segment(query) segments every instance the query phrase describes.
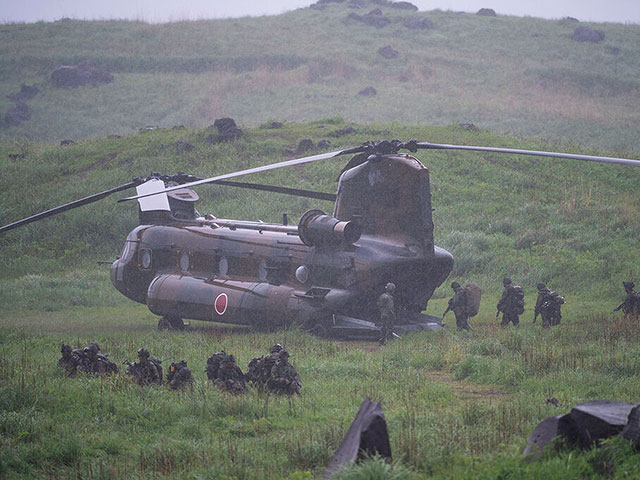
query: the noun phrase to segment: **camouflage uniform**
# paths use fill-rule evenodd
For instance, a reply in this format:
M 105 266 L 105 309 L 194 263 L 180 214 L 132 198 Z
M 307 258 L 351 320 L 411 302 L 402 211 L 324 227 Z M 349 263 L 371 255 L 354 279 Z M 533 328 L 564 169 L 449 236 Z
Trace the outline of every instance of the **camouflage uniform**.
M 84 348 L 84 357 L 81 366 L 82 371 L 88 374 L 109 374 L 117 372 L 117 367 L 114 362 L 108 359 L 107 355 L 98 353 L 100 349 L 96 342 L 93 342 Z
M 61 348 L 61 352 L 62 356 L 58 361 L 58 367 L 64 370 L 69 377 L 75 377 L 77 372 L 77 367 L 81 365 L 81 357 L 72 349 L 70 345 L 66 344 L 62 344 Z
M 455 292 L 453 297 L 448 302 L 448 306 L 443 315 L 443 319 L 448 311 L 453 310 L 456 320 L 456 325 L 458 330 L 470 330 L 470 327 L 468 323 L 470 306 L 468 297 L 465 289 L 457 282 L 452 282 L 451 287 Z
M 234 355 L 226 355 L 223 359 L 220 367 L 218 371 L 218 376 L 215 382 L 221 390 L 236 394 L 243 393 L 246 391 L 246 385 L 244 381 L 244 375 L 241 369 L 237 366 Z
M 282 344 L 276 344 L 271 347 L 267 356 L 264 356 L 253 358 L 249 363 L 245 377 L 246 380 L 251 382 L 260 389 L 266 385 L 270 378 L 271 370 L 277 361 L 283 348 Z
M 519 315 L 523 312 L 524 302 L 523 298 L 524 298 L 521 287 L 512 285 L 512 280 L 508 277 L 504 277 L 503 282 L 504 289 L 502 296 L 497 305 L 497 310 L 496 319 L 501 311 L 503 314 L 501 326 L 506 327 L 510 322 L 514 324 L 514 326 L 519 326 Z
M 280 357 L 272 368 L 270 378 L 267 385 L 270 391 L 279 395 L 286 394 L 290 396 L 294 394 L 300 394 L 301 383 L 300 378 L 295 368 L 288 362 L 289 358 L 289 353 L 285 350 L 280 351 Z
M 537 284 L 538 292 L 538 296 L 536 302 L 534 310 L 534 316 L 533 323 L 535 323 L 537 316 L 541 314 L 542 320 L 542 328 L 549 328 L 551 324 L 550 316 L 551 312 L 546 301 L 551 291 L 543 282 Z
M 138 355 L 139 361 L 129 365 L 126 371 L 126 375 L 133 377 L 139 385 L 162 384 L 162 372 L 158 368 L 159 360 L 155 359 L 151 360 L 149 352 L 143 348 L 138 349 Z
M 623 313 L 630 316 L 637 318 L 640 312 L 640 294 L 634 290 L 635 286 L 635 283 L 631 281 L 627 282 L 623 282 L 623 284 L 626 294 L 625 300 L 614 310 L 614 312 L 622 309 Z
M 221 352 L 216 352 L 211 356 L 207 359 L 207 363 L 206 370 L 207 378 L 211 381 L 215 381 L 218 377 L 218 372 L 224 356 L 226 355 L 224 350 L 220 351 Z
M 385 292 L 381 294 L 377 301 L 377 307 L 379 312 L 381 324 L 381 334 L 380 343 L 385 344 L 388 339 L 392 338 L 393 334 L 393 329 L 396 318 L 393 294 L 395 290 L 395 285 L 392 283 L 387 283 L 385 287 Z
M 187 362 L 184 360 L 172 363 L 167 374 L 167 384 L 171 390 L 177 390 L 182 389 L 188 386 L 191 387 L 193 383 L 193 378 L 190 370 L 187 366 Z

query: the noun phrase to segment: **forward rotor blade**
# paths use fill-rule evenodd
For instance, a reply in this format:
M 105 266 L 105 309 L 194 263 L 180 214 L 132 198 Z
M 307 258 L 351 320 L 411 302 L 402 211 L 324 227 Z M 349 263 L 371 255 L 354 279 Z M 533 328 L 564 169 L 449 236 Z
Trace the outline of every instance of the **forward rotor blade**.
M 313 191 L 268 185 L 237 182 L 221 180 L 214 183 L 216 185 L 221 185 L 256 190 L 273 192 L 308 198 L 312 198 L 316 199 L 334 201 L 336 200 L 336 194 Z
M 540 156 L 556 158 L 576 159 L 581 160 L 608 163 L 627 165 L 640 166 L 640 161 L 638 160 L 609 157 L 574 154 L 516 149 L 488 147 L 439 144 L 424 142 L 419 142 L 414 145 L 419 149 L 436 149 L 459 150 L 477 151 L 525 155 Z
M 140 182 L 133 181 L 131 182 L 87 197 L 53 208 L 32 216 L 20 220 L 4 226 L 0 227 L 0 234 L 26 224 L 58 214 L 68 210 L 95 202 L 104 198 L 111 194 L 137 186 Z
M 248 169 L 221 175 L 168 188 L 159 192 L 128 197 L 118 200 L 118 202 L 128 201 L 168 192 L 183 188 L 188 188 L 203 184 L 212 183 L 244 175 L 282 168 L 284 167 L 304 164 L 335 157 L 345 154 L 357 153 L 363 151 L 363 147 L 356 147 L 351 149 L 337 151 L 290 160 Z

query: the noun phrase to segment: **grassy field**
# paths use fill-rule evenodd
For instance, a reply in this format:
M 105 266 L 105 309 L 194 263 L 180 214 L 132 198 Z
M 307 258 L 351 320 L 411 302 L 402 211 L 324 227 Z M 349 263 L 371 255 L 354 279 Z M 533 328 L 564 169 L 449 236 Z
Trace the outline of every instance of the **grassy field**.
M 254 127 L 269 120 L 307 122 L 338 115 L 360 123 L 397 121 L 406 124 L 445 125 L 470 122 L 481 128 L 571 142 L 611 151 L 638 152 L 640 53 L 640 26 L 617 24 L 580 24 L 564 21 L 499 16 L 493 18 L 447 11 L 409 12 L 371 3 L 358 11 L 336 2 L 321 10 L 306 8 L 276 16 L 210 20 L 153 25 L 140 22 L 62 20 L 50 23 L 0 25 L 0 112 L 4 113 L 14 104 L 5 96 L 18 92 L 22 83 L 37 84 L 41 93 L 27 102 L 32 112 L 30 121 L 0 129 L 0 137 L 55 141 L 135 131 L 146 125 L 204 127 L 221 117 L 232 116 L 241 125 Z M 56 65 L 89 62 L 113 72 L 114 82 L 96 87 L 54 88 L 47 78 Z M 606 37 L 601 43 L 577 42 L 569 38 L 578 24 L 604 31 Z M 381 29 L 347 18 L 350 13 L 364 14 L 377 7 L 391 23 Z M 426 19 L 433 21 L 433 29 L 419 30 L 406 28 L 405 21 Z M 397 58 L 384 59 L 377 50 L 388 45 L 398 52 Z M 378 91 L 374 97 L 361 97 L 357 93 L 369 85 Z
M 471 332 L 414 333 L 383 347 L 367 343 L 326 341 L 295 331 L 258 334 L 224 329 L 195 321 L 183 334 L 154 332 L 155 319 L 142 307 L 74 308 L 52 313 L 30 312 L 3 315 L 0 333 L 0 437 L 2 444 L 0 471 L 7 478 L 236 478 L 317 478 L 337 447 L 365 396 L 382 402 L 390 433 L 394 465 L 372 462 L 344 474 L 346 478 L 633 478 L 640 466 L 640 457 L 623 441 L 593 452 L 551 451 L 540 461 L 529 463 L 520 457 L 532 428 L 545 417 L 567 412 L 574 404 L 593 399 L 639 400 L 640 388 L 637 379 L 640 342 L 637 322 L 590 313 L 592 309 L 569 304 L 561 327 L 546 332 L 529 324 L 530 308 L 525 313 L 522 328 L 501 330 L 492 319 L 495 296 L 488 296 Z M 167 363 L 186 358 L 196 380 L 192 392 L 178 393 L 162 387 L 139 388 L 120 373 L 110 378 L 65 378 L 56 366 L 60 342 L 82 346 L 95 339 L 116 363 L 134 359 L 137 348 L 144 346 Z M 285 399 L 266 399 L 253 391 L 239 398 L 222 393 L 207 381 L 204 371 L 207 356 L 223 347 L 234 354 L 244 369 L 251 357 L 261 355 L 275 342 L 285 343 L 303 380 L 302 396 L 295 399 L 293 410 Z M 560 408 L 546 403 L 548 397 L 557 397 Z
M 639 170 L 628 167 L 468 153 L 434 152 L 417 154 L 431 172 L 436 243 L 452 251 L 456 259 L 453 274 L 431 301 L 427 312 L 438 315 L 445 309 L 450 280 L 475 281 L 484 289 L 483 303 L 472 332 L 415 333 L 383 347 L 369 343 L 326 341 L 298 331 L 255 333 L 195 321 L 185 333 L 155 332 L 156 318 L 145 307 L 126 300 L 111 287 L 106 266 L 95 266 L 96 260 L 113 260 L 127 232 L 136 225 L 135 207 L 110 199 L 7 233 L 0 240 L 0 473 L 6 478 L 77 478 L 316 479 L 340 442 L 364 397 L 382 402 L 389 427 L 394 463 L 389 465 L 374 460 L 343 474 L 345 479 L 366 478 L 634 478 L 640 466 L 640 457 L 624 442 L 614 441 L 606 448 L 584 453 L 563 449 L 531 464 L 519 457 L 532 430 L 543 418 L 567 412 L 574 404 L 595 399 L 639 401 L 640 339 L 638 324 L 609 313 L 623 299 L 621 280 L 640 279 L 637 236 L 640 219 Z M 335 150 L 379 138 L 418 138 L 436 142 L 488 145 L 603 154 L 593 148 L 452 127 L 409 126 L 397 124 L 351 124 L 337 117 L 310 123 L 248 129 L 239 141 L 210 145 L 211 130 L 163 129 L 116 138 L 97 137 L 66 147 L 12 139 L 0 141 L 0 224 L 128 181 L 151 171 L 181 171 L 207 176 L 279 161 L 303 138 L 331 141 Z M 68 379 L 55 367 L 61 342 L 81 347 L 94 340 L 119 364 L 132 359 L 141 345 L 165 363 L 186 359 L 196 379 L 193 392 L 178 393 L 162 388 L 138 388 L 124 377 Z M 221 347 L 234 354 L 243 368 L 275 342 L 285 343 L 304 385 L 293 411 L 285 399 L 270 399 L 269 404 L 254 391 L 242 397 L 226 396 L 205 381 L 205 359 Z M 198 209 L 221 217 L 278 221 L 285 210 L 293 222 L 308 208 L 332 209 L 329 203 L 213 187 L 197 190 L 203 200 Z M 345 159 L 267 174 L 257 181 L 332 192 Z M 548 332 L 531 323 L 535 283 L 542 279 L 566 297 L 563 325 Z M 505 273 L 526 289 L 526 308 L 521 329 L 500 329 L 493 316 Z M 195 149 L 183 154 L 177 149 L 178 139 L 192 143 Z M 336 136 L 346 125 L 356 129 L 352 135 Z M 558 398 L 561 408 L 545 403 L 548 397 Z

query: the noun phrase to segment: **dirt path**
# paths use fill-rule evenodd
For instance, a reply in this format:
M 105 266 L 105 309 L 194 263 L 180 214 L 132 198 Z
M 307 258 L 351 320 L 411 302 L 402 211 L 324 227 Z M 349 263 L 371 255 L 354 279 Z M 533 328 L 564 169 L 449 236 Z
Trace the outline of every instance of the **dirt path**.
M 435 382 L 444 383 L 451 386 L 461 400 L 480 400 L 492 402 L 502 402 L 513 395 L 506 392 L 497 391 L 494 387 L 471 383 L 455 380 L 451 374 L 447 372 L 437 371 L 428 371 L 424 373 L 428 379 Z

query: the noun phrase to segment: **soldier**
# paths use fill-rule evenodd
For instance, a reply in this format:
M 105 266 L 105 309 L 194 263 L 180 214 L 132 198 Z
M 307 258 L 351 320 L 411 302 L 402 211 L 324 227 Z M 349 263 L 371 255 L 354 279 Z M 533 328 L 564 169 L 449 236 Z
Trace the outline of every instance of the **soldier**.
M 75 377 L 77 372 L 77 368 L 81 363 L 81 359 L 78 354 L 73 351 L 70 345 L 66 344 L 61 344 L 61 351 L 62 357 L 58 361 L 58 367 L 64 370 L 69 377 Z
M 541 315 L 542 319 L 542 328 L 549 328 L 551 325 L 550 316 L 551 312 L 548 306 L 547 298 L 551 292 L 546 286 L 543 282 L 537 283 L 538 295 L 534 310 L 534 314 L 533 323 L 535 324 L 538 315 Z
M 504 289 L 502 296 L 497 305 L 497 310 L 496 317 L 497 319 L 501 311 L 503 314 L 501 325 L 502 327 L 506 327 L 511 321 L 515 326 L 519 326 L 519 315 L 524 312 L 524 293 L 521 287 L 512 285 L 512 280 L 508 277 L 504 277 L 503 282 Z
M 251 382 L 260 389 L 266 386 L 271 374 L 271 370 L 279 358 L 280 353 L 283 349 L 282 344 L 276 344 L 269 348 L 269 354 L 266 356 L 257 357 L 252 359 L 249 363 L 245 377 L 246 380 Z
M 470 330 L 470 326 L 468 323 L 470 307 L 470 300 L 467 295 L 466 290 L 455 280 L 451 285 L 451 287 L 454 291 L 454 295 L 448 302 L 448 306 L 443 315 L 443 320 L 449 310 L 453 310 L 456 320 L 456 324 L 458 331 L 463 330 Z
M 107 355 L 99 353 L 100 348 L 96 342 L 92 342 L 88 346 L 84 348 L 84 356 L 81 367 L 83 372 L 90 374 L 110 374 L 118 371 L 117 367 L 114 362 L 108 359 Z
M 220 351 L 221 352 L 216 352 L 211 356 L 207 359 L 207 363 L 206 370 L 207 378 L 211 381 L 215 381 L 218 377 L 218 372 L 224 356 L 226 355 L 224 350 Z
M 377 303 L 381 324 L 381 334 L 380 343 L 384 345 L 388 339 L 393 338 L 393 329 L 396 317 L 393 294 L 395 290 L 395 284 L 391 283 L 387 283 L 385 287 L 385 292 L 379 296 Z
M 300 394 L 301 383 L 299 375 L 293 365 L 289 363 L 289 355 L 288 351 L 283 349 L 280 353 L 278 360 L 272 368 L 270 378 L 267 385 L 268 385 L 270 391 L 279 395 L 286 394 L 290 396 L 294 394 Z
M 237 366 L 234 356 L 230 354 L 224 356 L 220 367 L 215 382 L 221 390 L 236 394 L 244 393 L 246 390 L 246 385 L 244 381 L 244 375 L 241 369 Z
M 167 384 L 170 389 L 175 390 L 181 390 L 187 386 L 192 387 L 193 379 L 190 369 L 187 367 L 187 363 L 184 359 L 179 362 L 175 362 L 171 364 L 167 376 Z
M 140 348 L 137 353 L 139 361 L 129 365 L 126 371 L 126 374 L 134 378 L 139 385 L 143 386 L 153 384 L 162 384 L 162 371 L 158 369 L 159 360 L 155 359 L 150 359 L 149 351 L 144 348 Z
M 612 311 L 614 312 L 618 311 L 622 308 L 623 313 L 632 317 L 638 318 L 640 311 L 640 294 L 634 290 L 636 284 L 632 281 L 626 282 L 623 281 L 623 286 L 625 290 L 626 294 L 625 300 L 617 307 Z

